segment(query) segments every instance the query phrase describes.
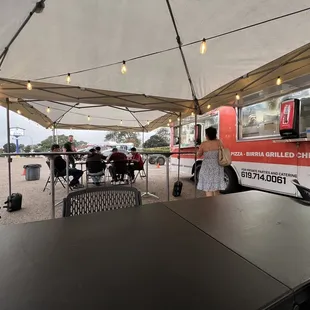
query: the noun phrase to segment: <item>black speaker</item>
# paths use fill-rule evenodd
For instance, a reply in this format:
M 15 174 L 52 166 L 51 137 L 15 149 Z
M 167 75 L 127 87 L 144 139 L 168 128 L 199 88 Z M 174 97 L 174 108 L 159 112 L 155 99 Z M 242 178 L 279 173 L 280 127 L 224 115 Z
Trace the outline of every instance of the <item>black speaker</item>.
M 12 212 L 20 210 L 22 206 L 22 194 L 18 193 L 13 193 L 9 198 L 8 196 L 6 203 L 5 201 L 5 206 L 2 208 L 7 208 L 8 213 L 9 212 Z

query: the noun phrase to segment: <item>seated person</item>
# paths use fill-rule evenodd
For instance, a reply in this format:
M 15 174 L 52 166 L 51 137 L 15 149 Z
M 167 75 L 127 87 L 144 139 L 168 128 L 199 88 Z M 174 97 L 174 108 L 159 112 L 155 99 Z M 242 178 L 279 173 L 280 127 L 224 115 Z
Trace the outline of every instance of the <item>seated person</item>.
M 73 178 L 70 183 L 69 182 L 70 187 L 77 188 L 79 188 L 84 187 L 80 184 L 79 180 L 82 176 L 84 172 L 75 168 L 69 168 L 69 176 L 73 176 Z M 62 155 L 58 155 L 54 157 L 55 174 L 56 176 L 58 172 L 59 173 L 64 176 L 66 175 L 66 161 L 60 156 Z M 59 153 L 60 151 L 60 146 L 57 144 L 53 144 L 51 148 L 52 153 Z
M 95 149 L 92 149 L 88 152 L 90 152 L 87 157 L 86 162 L 86 167 L 90 174 L 99 174 L 97 175 L 91 175 L 91 177 L 93 181 L 96 185 L 100 185 L 100 181 L 102 174 L 103 176 L 106 168 L 106 165 L 104 161 L 103 161 L 106 157 L 99 153 L 97 153 Z
M 130 174 L 131 179 L 134 181 L 135 177 L 134 172 L 136 170 L 143 170 L 144 163 L 141 155 L 137 152 L 135 147 L 131 148 L 131 160 L 133 164 L 128 167 Z
M 117 182 L 117 175 L 119 171 L 121 171 L 120 176 L 120 181 L 123 182 L 124 182 L 124 176 L 127 170 L 127 157 L 124 153 L 120 152 L 119 152 L 117 148 L 113 148 L 112 150 L 112 154 L 110 156 L 107 161 L 107 163 L 112 163 L 112 164 L 109 168 L 110 175 L 112 176 L 112 182 Z
M 98 145 L 95 149 L 96 153 L 100 155 L 101 155 L 102 160 L 106 160 L 107 158 L 107 157 L 101 154 L 101 149 Z

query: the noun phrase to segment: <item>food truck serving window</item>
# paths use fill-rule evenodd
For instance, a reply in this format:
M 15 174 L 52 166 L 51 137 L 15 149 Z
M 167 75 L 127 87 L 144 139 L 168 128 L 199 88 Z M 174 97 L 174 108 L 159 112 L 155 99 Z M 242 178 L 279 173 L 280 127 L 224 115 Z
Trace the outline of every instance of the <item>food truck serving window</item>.
M 250 138 L 263 138 L 265 137 L 279 135 L 279 128 L 280 106 L 280 98 L 275 98 L 277 99 L 272 99 L 241 108 L 239 115 L 239 139 Z

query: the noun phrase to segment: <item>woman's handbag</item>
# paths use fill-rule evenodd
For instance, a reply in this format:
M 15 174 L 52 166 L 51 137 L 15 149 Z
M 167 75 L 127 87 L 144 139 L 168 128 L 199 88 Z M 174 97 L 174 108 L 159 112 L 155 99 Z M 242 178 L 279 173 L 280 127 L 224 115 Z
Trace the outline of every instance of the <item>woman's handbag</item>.
M 221 141 L 220 140 L 219 147 L 219 165 L 224 167 L 227 166 L 231 165 L 232 160 L 231 159 L 231 153 L 229 149 L 224 147 Z

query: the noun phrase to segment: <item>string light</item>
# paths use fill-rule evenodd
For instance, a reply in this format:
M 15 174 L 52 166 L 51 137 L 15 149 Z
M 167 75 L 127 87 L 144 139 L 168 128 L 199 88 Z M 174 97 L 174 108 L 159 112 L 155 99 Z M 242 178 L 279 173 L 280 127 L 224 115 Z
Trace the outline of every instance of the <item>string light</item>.
M 170 117 L 169 122 L 170 124 L 172 121 Z
M 196 114 L 193 112 L 192 111 L 191 116 L 194 116 Z
M 205 54 L 207 50 L 207 43 L 205 38 L 204 38 L 201 43 L 200 48 L 200 52 L 201 54 Z
M 90 121 L 90 116 L 88 114 L 87 120 Z
M 50 107 L 49 107 L 46 109 L 47 113 L 50 113 Z
M 236 100 L 240 100 L 240 96 L 237 92 L 236 96 Z
M 180 118 L 178 116 L 177 120 L 180 121 Z
M 120 122 L 121 126 L 123 123 L 122 119 Z
M 170 127 L 170 124 L 168 122 L 167 126 Z
M 147 125 L 150 125 L 150 123 L 151 122 L 147 121 Z
M 121 68 L 121 73 L 124 74 L 127 72 L 126 62 L 124 60 Z
M 32 85 L 30 81 L 28 80 L 27 84 L 27 88 L 28 90 L 32 90 Z
M 67 84 L 70 84 L 71 80 L 71 76 L 70 73 L 68 73 L 66 79 Z
M 281 85 L 282 81 L 280 76 L 279 76 L 276 81 L 276 83 L 278 86 Z
M 20 116 L 22 114 L 20 110 L 17 110 L 17 112 Z
M 209 105 L 208 104 L 207 109 L 210 109 L 211 107 L 211 105 Z

